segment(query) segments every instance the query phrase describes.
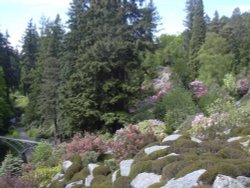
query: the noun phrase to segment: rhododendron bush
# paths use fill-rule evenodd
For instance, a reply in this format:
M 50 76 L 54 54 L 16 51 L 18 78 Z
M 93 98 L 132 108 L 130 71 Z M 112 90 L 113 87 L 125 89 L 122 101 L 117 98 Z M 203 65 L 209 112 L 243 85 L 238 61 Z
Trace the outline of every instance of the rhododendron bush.
M 190 84 L 193 88 L 193 93 L 195 96 L 195 97 L 199 98 L 203 95 L 207 93 L 208 93 L 208 89 L 204 86 L 203 82 L 198 80 L 196 80 L 190 83 Z
M 93 134 L 86 132 L 83 136 L 79 133 L 75 134 L 73 138 L 71 143 L 66 143 L 65 146 L 65 158 L 67 159 L 75 155 L 82 155 L 87 151 L 95 151 L 100 153 L 104 153 L 106 150 L 106 144 L 104 140 L 103 136 L 97 136 Z
M 123 129 L 117 130 L 112 141 L 109 142 L 109 146 L 116 158 L 120 159 L 121 160 L 126 158 L 131 157 L 134 155 L 142 148 L 146 145 L 154 141 L 155 139 L 154 135 L 150 130 L 146 133 L 141 133 L 135 125 L 129 125 L 129 126 Z

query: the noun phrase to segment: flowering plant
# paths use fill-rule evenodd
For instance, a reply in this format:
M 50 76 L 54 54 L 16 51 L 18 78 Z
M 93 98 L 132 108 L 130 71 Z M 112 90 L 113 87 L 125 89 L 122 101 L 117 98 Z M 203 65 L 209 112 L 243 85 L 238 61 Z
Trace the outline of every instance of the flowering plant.
M 134 155 L 142 148 L 146 145 L 154 141 L 156 139 L 155 138 L 153 134 L 150 130 L 146 133 L 143 134 L 135 125 L 129 125 L 129 126 L 123 129 L 117 130 L 114 136 L 114 139 L 108 143 L 108 145 L 115 156 L 117 158 L 120 160 L 130 157 Z
M 193 88 L 193 94 L 198 98 L 199 98 L 203 95 L 207 93 L 208 93 L 208 89 L 204 86 L 203 82 L 198 80 L 196 80 L 190 83 L 190 84 Z
M 211 138 L 215 138 L 217 133 L 220 131 L 221 131 L 222 127 L 220 126 L 220 122 L 222 121 L 224 114 L 217 113 L 213 113 L 215 114 L 212 114 L 208 117 L 204 116 L 204 114 L 197 114 L 192 122 L 192 129 L 191 127 L 190 133 L 195 136 L 202 139 Z

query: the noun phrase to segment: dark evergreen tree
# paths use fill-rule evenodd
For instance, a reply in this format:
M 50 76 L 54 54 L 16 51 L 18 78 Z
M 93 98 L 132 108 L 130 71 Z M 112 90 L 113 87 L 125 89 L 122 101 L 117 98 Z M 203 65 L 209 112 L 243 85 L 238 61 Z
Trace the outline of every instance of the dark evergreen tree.
M 218 11 L 215 11 L 214 16 L 211 22 L 208 26 L 208 30 L 209 32 L 213 32 L 219 34 L 219 32 L 221 28 L 220 24 L 220 20 Z
M 82 12 L 80 20 L 79 29 L 85 34 L 81 36 L 81 44 L 77 52 L 79 56 L 76 61 L 75 72 L 70 78 L 70 80 L 67 84 L 70 90 L 65 102 L 65 108 L 68 119 L 68 124 L 75 127 L 76 130 L 93 130 L 105 127 L 112 131 L 123 125 L 129 118 L 128 107 L 133 104 L 140 91 L 140 86 L 143 80 L 143 73 L 141 67 L 140 53 L 147 49 L 153 41 L 152 36 L 152 32 L 155 27 L 152 4 L 146 6 L 144 1 L 113 1 L 90 1 L 82 6 Z
M 22 89 L 25 95 L 29 93 L 29 91 L 32 81 L 32 72 L 35 68 L 35 63 L 37 59 L 38 43 L 38 41 L 39 37 L 36 28 L 37 27 L 33 24 L 32 19 L 29 22 L 23 38 L 23 44 L 21 54 L 21 79 Z
M 64 32 L 62 28 L 60 16 L 58 15 L 53 23 L 50 27 L 50 32 L 48 36 L 49 41 L 47 47 L 46 58 L 43 64 L 43 68 L 41 78 L 41 82 L 40 89 L 41 91 L 39 95 L 39 111 L 41 115 L 41 125 L 44 129 L 48 129 L 52 128 L 55 139 L 55 141 L 57 140 L 59 131 L 58 126 L 58 101 L 59 95 L 58 90 L 60 82 L 60 56 L 62 43 Z
M 199 62 L 195 60 L 197 53 L 204 42 L 205 41 L 206 29 L 206 23 L 204 17 L 204 12 L 203 1 L 201 0 L 197 0 L 195 8 L 193 23 L 191 41 L 190 40 L 189 58 L 189 62 L 190 76 L 191 80 L 195 79 L 198 75 L 199 66 Z

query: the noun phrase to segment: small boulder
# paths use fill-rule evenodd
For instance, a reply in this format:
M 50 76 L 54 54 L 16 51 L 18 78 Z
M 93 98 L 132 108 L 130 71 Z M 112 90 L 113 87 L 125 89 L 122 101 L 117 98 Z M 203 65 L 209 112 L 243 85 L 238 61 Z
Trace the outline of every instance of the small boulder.
M 169 147 L 170 146 L 153 146 L 151 147 L 145 148 L 144 151 L 146 154 L 149 154 L 159 150 L 165 149 Z
M 69 167 L 73 164 L 72 162 L 68 160 L 69 161 L 64 161 L 62 165 L 62 168 L 65 173 Z
M 239 176 L 235 179 L 238 181 L 243 185 L 245 186 L 249 186 L 250 184 L 250 177 L 240 176 Z
M 69 183 L 71 184 L 67 184 L 65 188 L 71 188 L 77 185 L 83 185 L 83 180 L 80 180 L 80 181 Z
M 161 176 L 162 175 L 158 175 L 153 173 L 141 173 L 139 174 L 132 180 L 131 184 L 132 188 L 147 188 L 156 183 L 160 182 Z
M 117 177 L 117 174 L 119 170 L 116 170 L 112 175 L 112 183 L 114 183 Z
M 65 175 L 59 172 L 52 178 L 52 182 L 60 179 Z
M 90 187 L 91 185 L 92 180 L 93 182 L 94 176 L 92 175 L 88 175 L 85 179 L 85 185 L 86 187 Z
M 191 187 L 196 186 L 199 184 L 197 183 L 199 178 L 202 174 L 206 172 L 206 170 L 205 169 L 201 169 L 196 171 L 195 171 L 175 180 L 176 179 L 171 179 L 171 180 L 167 182 L 167 184 L 160 188 L 193 188 Z
M 227 176 L 219 174 L 219 176 L 218 174 L 213 184 L 213 188 L 244 188 L 246 187 L 237 180 L 229 176 Z
M 202 140 L 199 139 L 194 137 L 191 137 L 191 140 L 197 143 L 202 143 Z
M 236 136 L 238 137 L 233 137 L 228 139 L 227 142 L 231 142 L 239 140 L 243 137 L 241 136 Z
M 174 141 L 178 139 L 178 138 L 182 136 L 181 134 L 172 134 L 174 135 L 170 135 L 164 138 L 162 142 L 170 141 Z
M 88 168 L 90 175 L 93 175 L 93 171 L 96 167 L 100 166 L 99 165 L 91 163 L 89 165 L 88 163 Z
M 129 174 L 131 169 L 132 163 L 135 161 L 132 159 L 128 160 L 125 160 L 121 161 L 119 166 L 120 166 L 121 177 L 122 176 L 129 176 Z

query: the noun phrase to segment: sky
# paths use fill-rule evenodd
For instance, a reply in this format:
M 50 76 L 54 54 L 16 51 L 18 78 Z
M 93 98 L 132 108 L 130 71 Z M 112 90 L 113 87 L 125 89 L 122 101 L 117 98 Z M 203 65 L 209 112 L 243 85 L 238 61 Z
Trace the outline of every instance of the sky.
M 53 21 L 58 13 L 59 13 L 64 23 L 67 19 L 67 14 L 69 6 L 70 0 L 0 0 L 0 32 L 5 33 L 7 30 L 10 36 L 9 40 L 14 47 L 20 48 L 21 44 L 21 40 L 28 23 L 31 17 L 39 29 L 39 22 L 41 17 L 44 16 L 48 17 Z M 180 34 L 184 30 L 183 21 L 186 15 L 185 10 L 185 4 L 186 0 L 154 0 L 155 5 L 161 19 L 160 20 L 158 28 L 159 31 L 157 35 L 164 33 L 169 34 Z M 205 12 L 211 19 L 213 16 L 216 9 L 218 11 L 220 16 L 226 15 L 230 17 L 234 8 L 239 7 L 241 10 L 241 12 L 250 11 L 250 0 L 203 0 Z

